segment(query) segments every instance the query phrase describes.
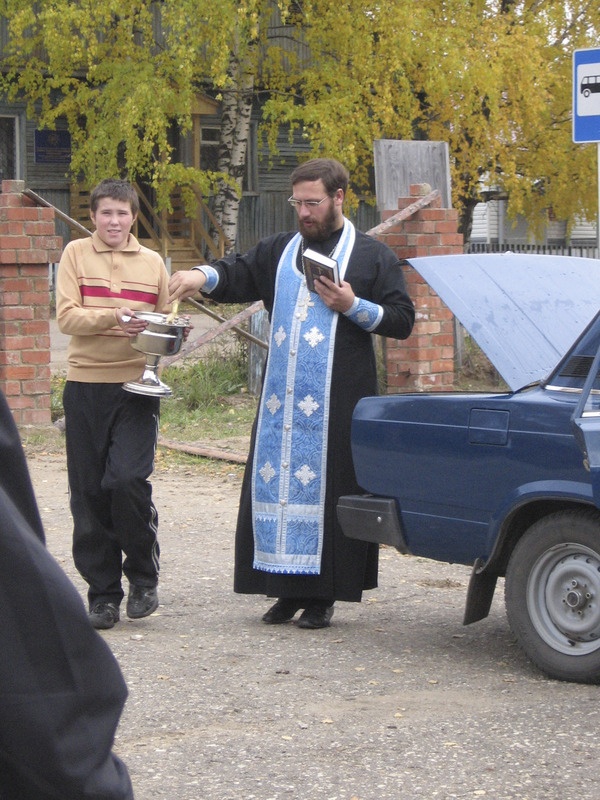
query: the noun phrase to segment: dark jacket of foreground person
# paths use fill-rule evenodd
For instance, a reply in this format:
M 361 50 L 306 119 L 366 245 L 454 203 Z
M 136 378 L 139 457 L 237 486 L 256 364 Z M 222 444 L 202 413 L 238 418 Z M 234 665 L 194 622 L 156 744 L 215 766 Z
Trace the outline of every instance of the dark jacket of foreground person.
M 4 396 L 0 393 L 0 800 L 133 800 L 132 787 L 126 767 L 112 752 L 113 740 L 127 694 L 125 683 L 112 653 L 89 623 L 84 605 L 76 589 L 46 549 L 44 533 L 18 433 Z

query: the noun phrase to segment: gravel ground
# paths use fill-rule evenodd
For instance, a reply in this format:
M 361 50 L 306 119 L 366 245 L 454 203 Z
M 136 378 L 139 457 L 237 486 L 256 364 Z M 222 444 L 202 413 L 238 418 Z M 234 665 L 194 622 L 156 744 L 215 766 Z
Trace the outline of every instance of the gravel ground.
M 122 667 L 130 692 L 115 748 L 128 764 L 138 800 L 399 800 L 489 797 L 495 800 L 553 800 L 566 797 L 594 800 L 600 797 L 598 688 L 546 680 L 520 653 L 507 625 L 500 586 L 488 619 L 464 629 L 461 622 L 470 569 L 401 555 L 389 548 L 382 551 L 379 590 L 367 593 L 362 604 L 338 604 L 330 629 L 309 632 L 291 624 L 268 628 L 259 619 L 270 603 L 265 598 L 232 594 L 233 534 L 240 483 L 240 469 L 223 465 L 207 476 L 192 468 L 160 466 L 153 481 L 159 514 L 162 563 L 159 612 L 145 620 L 125 621 L 103 634 Z M 84 596 L 86 589 L 72 567 L 65 459 L 59 450 L 27 453 L 50 549 Z

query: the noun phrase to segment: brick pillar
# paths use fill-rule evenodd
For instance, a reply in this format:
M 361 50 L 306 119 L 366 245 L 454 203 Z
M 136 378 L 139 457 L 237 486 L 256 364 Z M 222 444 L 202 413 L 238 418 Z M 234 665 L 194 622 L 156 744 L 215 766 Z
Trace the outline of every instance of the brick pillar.
M 23 194 L 25 188 L 24 181 L 3 181 L 0 200 L 0 388 L 4 393 L 18 426 L 47 425 L 51 423 L 50 348 L 50 330 L 49 326 L 50 302 L 48 264 L 58 260 L 62 246 L 62 238 L 55 235 L 54 211 L 50 208 L 40 207 Z
M 408 291 L 415 304 L 416 318 L 414 329 L 409 339 L 405 341 L 386 339 L 387 384 L 389 392 L 433 390 L 450 390 L 454 384 L 455 358 L 454 321 L 452 313 L 412 267 L 406 265 L 405 272 Z M 441 196 L 430 205 L 416 212 L 408 219 L 401 222 L 378 237 L 394 250 L 401 259 L 420 256 L 448 254 L 459 254 L 464 252 L 463 237 L 458 231 L 458 211 L 441 207 Z M 415 202 L 416 198 L 427 195 L 431 190 L 427 184 L 415 184 L 410 187 L 410 197 L 399 199 L 397 211 L 387 211 L 382 214 L 384 221 Z

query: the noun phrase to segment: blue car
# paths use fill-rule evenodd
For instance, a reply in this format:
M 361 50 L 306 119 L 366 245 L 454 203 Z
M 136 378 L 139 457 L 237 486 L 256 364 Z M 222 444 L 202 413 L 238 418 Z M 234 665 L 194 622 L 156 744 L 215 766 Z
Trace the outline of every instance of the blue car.
M 600 260 L 570 257 L 510 254 L 447 256 L 408 259 L 410 263 L 451 309 L 495 366 L 510 389 L 495 393 L 411 393 L 365 398 L 358 403 L 353 416 L 352 451 L 358 482 L 365 494 L 340 497 L 337 514 L 346 536 L 395 546 L 399 551 L 446 562 L 473 565 L 463 624 L 475 623 L 488 615 L 498 578 L 504 576 L 505 604 L 509 625 L 524 652 L 543 672 L 556 679 L 586 683 L 600 683 Z

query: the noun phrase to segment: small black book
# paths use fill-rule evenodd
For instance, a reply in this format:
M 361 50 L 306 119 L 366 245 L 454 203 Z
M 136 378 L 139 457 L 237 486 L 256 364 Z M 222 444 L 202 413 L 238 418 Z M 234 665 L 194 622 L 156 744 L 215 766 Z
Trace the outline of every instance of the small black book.
M 340 285 L 338 264 L 336 260 L 330 257 L 321 254 L 313 249 L 307 248 L 303 254 L 303 264 L 307 287 L 311 292 L 315 292 L 315 279 L 321 276 L 327 277 L 337 285 Z

